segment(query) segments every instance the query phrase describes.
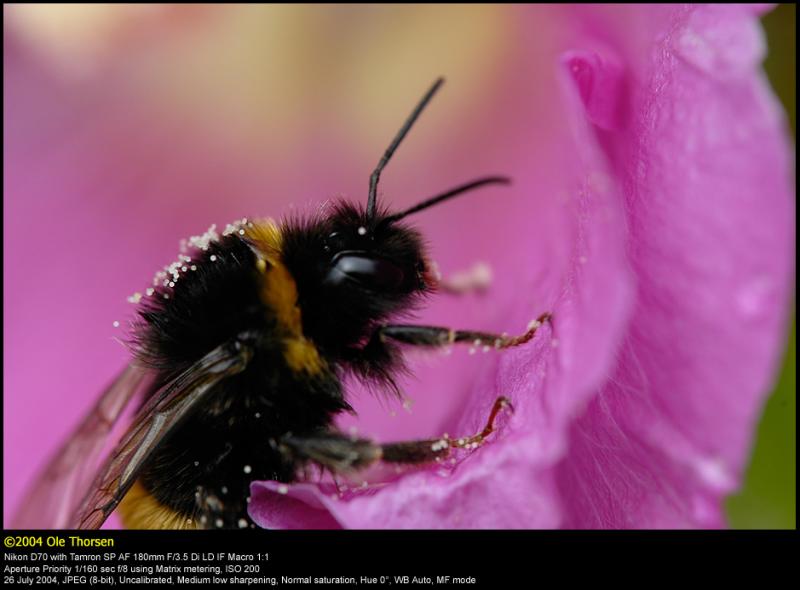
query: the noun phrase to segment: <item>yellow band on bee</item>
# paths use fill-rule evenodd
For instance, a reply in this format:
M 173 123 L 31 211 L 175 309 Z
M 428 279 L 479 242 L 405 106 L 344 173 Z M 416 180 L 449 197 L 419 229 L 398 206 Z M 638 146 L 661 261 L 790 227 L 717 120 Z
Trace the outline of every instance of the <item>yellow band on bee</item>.
M 158 502 L 153 495 L 148 492 L 140 482 L 136 481 L 120 503 L 117 510 L 126 529 L 197 529 L 198 525 L 195 520 L 178 513 Z
M 281 260 L 282 236 L 280 230 L 273 220 L 267 219 L 252 224 L 246 231 L 247 239 L 258 251 L 261 256 L 257 265 L 264 278 L 261 291 L 261 299 L 274 313 L 280 328 L 284 344 L 284 357 L 290 369 L 296 372 L 304 371 L 313 375 L 323 370 L 325 364 L 314 344 L 304 336 L 302 325 L 301 311 L 297 304 L 298 295 L 295 280 Z

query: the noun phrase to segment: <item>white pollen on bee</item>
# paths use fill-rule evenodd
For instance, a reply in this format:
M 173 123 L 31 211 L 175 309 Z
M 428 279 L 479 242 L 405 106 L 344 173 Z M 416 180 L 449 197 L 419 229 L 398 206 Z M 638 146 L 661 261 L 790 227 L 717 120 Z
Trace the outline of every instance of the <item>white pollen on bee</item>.
M 116 328 L 120 326 L 120 322 L 118 321 L 113 321 L 112 325 Z
M 247 497 L 246 499 L 246 503 L 248 503 L 248 505 L 251 501 L 251 497 Z
M 164 279 L 162 282 L 162 286 L 169 286 L 169 282 L 171 282 L 167 279 Z
M 164 293 L 163 298 L 168 300 L 169 299 L 169 295 L 167 294 L 165 294 Z
M 146 295 L 149 297 L 153 295 L 155 291 L 153 288 L 148 288 L 146 291 Z
M 539 320 L 535 319 L 534 319 L 527 326 L 528 330 L 533 330 L 537 329 L 541 326 L 541 322 Z
M 491 348 L 490 346 L 486 345 L 484 345 L 482 349 L 483 354 L 484 353 L 487 353 Z
M 193 265 L 189 268 L 193 271 L 196 271 L 197 269 L 196 265 Z
M 502 339 L 498 338 L 496 340 L 495 338 L 494 345 L 495 349 L 499 349 L 501 347 L 502 343 Z
M 251 473 L 252 471 L 252 467 L 249 465 L 245 465 L 243 468 L 244 473 L 247 474 Z
M 358 228 L 357 233 L 362 236 L 367 234 L 367 229 L 364 227 L 362 226 Z
M 174 281 L 170 281 L 168 284 L 169 287 L 172 288 L 175 286 L 175 282 Z
M 133 304 L 139 303 L 142 297 L 142 293 L 137 292 L 127 298 L 128 303 L 135 303 Z
M 256 412 L 254 415 L 257 419 L 261 417 L 261 413 L 260 412 Z
M 221 489 L 221 493 L 223 494 L 227 494 L 228 490 L 229 489 L 225 486 L 222 486 Z
M 202 517 L 201 515 L 200 522 L 203 524 L 207 523 L 207 518 L 204 514 Z
M 245 226 L 252 227 L 252 224 L 248 223 L 247 217 L 240 220 L 227 224 L 222 236 L 227 236 L 236 233 L 239 235 L 244 236 L 246 232 L 242 227 Z
M 282 484 L 277 487 L 277 492 L 280 494 L 284 495 L 288 494 L 289 489 L 287 485 L 283 484 Z
M 482 343 L 480 339 L 475 339 L 473 343 L 473 344 L 476 348 L 481 346 L 481 342 Z
M 222 528 L 224 523 L 224 522 L 221 518 L 217 518 L 215 521 L 215 526 L 218 528 Z
M 194 466 L 197 467 L 200 465 L 199 461 L 194 461 Z
M 184 272 L 186 272 L 188 269 L 188 267 L 184 265 L 184 266 L 181 267 L 181 271 Z
M 190 237 L 187 242 L 188 246 L 194 247 L 206 251 L 211 242 L 217 242 L 219 239 L 219 235 L 216 231 L 216 225 L 212 224 L 208 230 L 203 235 Z
M 164 267 L 164 270 L 168 273 L 174 275 L 172 276 L 177 276 L 178 274 L 177 269 L 181 266 L 181 262 L 180 260 L 172 262 L 169 266 Z
M 243 518 L 241 518 L 238 520 L 238 524 L 239 528 L 246 528 L 248 525 L 247 520 Z
M 209 259 L 211 262 L 215 262 L 217 260 L 217 256 L 215 255 L 211 255 L 209 258 Z

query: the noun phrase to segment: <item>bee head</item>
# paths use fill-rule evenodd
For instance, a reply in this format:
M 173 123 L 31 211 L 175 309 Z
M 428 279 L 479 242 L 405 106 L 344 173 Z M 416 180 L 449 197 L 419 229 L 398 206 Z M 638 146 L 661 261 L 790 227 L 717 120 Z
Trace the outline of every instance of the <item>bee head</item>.
M 337 203 L 330 214 L 312 220 L 287 222 L 282 229 L 283 241 L 282 258 L 297 283 L 299 305 L 302 311 L 304 330 L 318 343 L 333 348 L 354 344 L 366 334 L 370 326 L 391 316 L 412 309 L 421 296 L 432 289 L 431 276 L 422 238 L 418 232 L 404 224 L 385 220 L 389 217 L 382 214 L 370 220 L 363 208 L 345 203 Z
M 416 231 L 406 226 L 391 222 L 387 216 L 380 216 L 376 219 L 368 219 L 365 213 L 353 206 L 340 205 L 334 214 L 327 220 L 323 242 L 323 248 L 328 265 L 324 281 L 327 286 L 358 289 L 379 297 L 402 299 L 416 292 L 424 291 L 430 286 L 425 282 L 428 275 L 422 239 Z
M 302 311 L 304 330 L 318 344 L 335 353 L 336 348 L 345 349 L 361 341 L 373 326 L 391 316 L 412 310 L 419 296 L 431 290 L 437 280 L 425 254 L 422 236 L 402 221 L 408 216 L 485 185 L 510 183 L 509 179 L 502 176 L 483 177 L 427 199 L 403 211 L 390 213 L 377 204 L 377 190 L 381 173 L 412 126 L 444 81 L 440 77 L 428 90 L 394 138 L 370 176 L 369 191 L 365 207 L 344 203 L 337 203 L 330 214 L 309 221 L 297 220 L 285 224 L 282 232 L 282 255 L 284 262 L 297 283 L 298 303 Z

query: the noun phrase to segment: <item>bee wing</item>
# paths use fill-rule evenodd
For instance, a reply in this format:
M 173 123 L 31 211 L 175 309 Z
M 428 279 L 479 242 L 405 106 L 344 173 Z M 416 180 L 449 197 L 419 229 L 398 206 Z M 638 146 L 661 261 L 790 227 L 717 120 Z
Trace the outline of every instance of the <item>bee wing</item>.
M 69 526 L 70 520 L 79 503 L 88 490 L 95 473 L 97 462 L 114 425 L 127 405 L 150 381 L 151 374 L 148 370 L 129 364 L 104 392 L 93 407 L 50 461 L 27 491 L 25 496 L 26 500 L 12 523 L 12 528 L 64 528 Z
M 103 465 L 92 487 L 75 514 L 74 526 L 81 529 L 98 529 L 120 502 L 136 479 L 143 465 L 164 439 L 190 410 L 195 407 L 214 386 L 226 378 L 243 371 L 252 356 L 251 350 L 237 340 L 218 347 L 157 391 L 141 409 L 128 431 Z

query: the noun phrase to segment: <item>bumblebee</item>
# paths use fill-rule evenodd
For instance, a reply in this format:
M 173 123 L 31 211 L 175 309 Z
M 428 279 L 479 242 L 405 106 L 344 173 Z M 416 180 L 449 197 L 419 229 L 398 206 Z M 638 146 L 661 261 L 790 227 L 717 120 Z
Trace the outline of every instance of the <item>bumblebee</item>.
M 336 474 L 358 471 L 379 461 L 398 464 L 422 464 L 447 456 L 454 448 L 479 446 L 493 431 L 496 415 L 509 403 L 504 397 L 497 400 L 482 431 L 471 436 L 381 444 L 335 431 L 333 421 L 339 413 L 351 411 L 341 381 L 347 372 L 378 388 L 398 393 L 394 378 L 403 367 L 401 346 L 439 347 L 462 342 L 501 349 L 526 343 L 550 314 L 543 314 L 518 337 L 443 327 L 397 324 L 390 321 L 416 308 L 442 285 L 425 252 L 422 236 L 404 222 L 408 216 L 482 186 L 509 183 L 506 177 L 489 176 L 461 185 L 398 213 L 377 205 L 377 189 L 382 170 L 444 80 L 439 78 L 427 92 L 388 147 L 371 176 L 366 207 L 343 202 L 311 218 L 291 218 L 280 222 L 245 219 L 189 240 L 180 259 L 156 275 L 152 287 L 134 297 L 140 308 L 133 332 L 134 361 L 121 372 L 37 479 L 15 524 L 25 528 L 99 528 L 115 509 L 127 528 L 243 528 L 252 526 L 247 507 L 250 483 L 257 480 L 298 481 L 309 464 Z M 112 429 L 128 404 L 140 403 L 128 429 L 98 470 L 94 469 Z

